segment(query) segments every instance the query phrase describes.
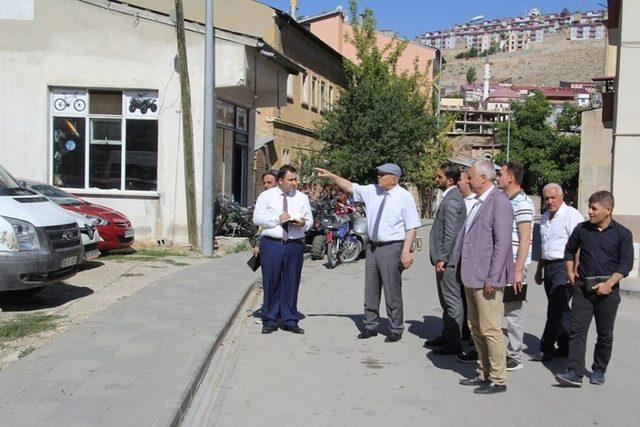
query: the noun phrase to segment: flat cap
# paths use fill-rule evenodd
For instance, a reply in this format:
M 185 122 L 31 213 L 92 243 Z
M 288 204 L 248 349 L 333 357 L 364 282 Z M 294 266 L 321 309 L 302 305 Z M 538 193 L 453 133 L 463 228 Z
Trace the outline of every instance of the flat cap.
M 392 163 L 386 163 L 377 167 L 377 171 L 384 173 L 387 173 L 392 174 L 398 177 L 400 179 L 402 175 L 402 171 L 400 167 L 396 164 Z

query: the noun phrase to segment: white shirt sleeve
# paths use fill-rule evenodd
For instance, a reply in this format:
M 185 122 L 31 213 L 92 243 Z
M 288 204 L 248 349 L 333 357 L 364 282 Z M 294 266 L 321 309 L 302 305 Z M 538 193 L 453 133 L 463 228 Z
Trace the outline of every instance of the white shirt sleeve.
M 305 201 L 303 211 L 304 209 L 303 215 L 305 218 L 305 225 L 301 229 L 305 232 L 309 230 L 313 224 L 313 216 L 312 211 L 308 197 L 305 196 Z
M 270 193 L 266 191 L 259 195 L 254 209 L 253 218 L 254 225 L 262 227 L 265 230 L 273 228 L 280 224 L 279 217 L 280 213 L 269 207 L 268 199 Z
M 414 198 L 410 194 L 406 196 L 406 200 L 402 209 L 402 214 L 406 231 L 420 227 L 421 223 L 417 208 L 415 202 Z
M 570 236 L 577 225 L 585 221 L 584 217 L 580 213 L 578 210 L 571 208 L 569 217 L 566 222 L 567 231 L 567 235 Z
M 368 191 L 370 186 L 364 186 L 359 184 L 353 183 L 352 182 L 352 187 L 353 201 L 356 202 L 365 203 L 366 205 L 367 201 Z

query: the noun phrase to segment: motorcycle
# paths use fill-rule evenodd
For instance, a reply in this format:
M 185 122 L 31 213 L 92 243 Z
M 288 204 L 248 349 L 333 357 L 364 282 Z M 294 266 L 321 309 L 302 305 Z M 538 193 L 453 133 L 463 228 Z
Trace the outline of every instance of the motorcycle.
M 221 236 L 242 237 L 255 238 L 257 231 L 256 226 L 252 223 L 253 212 L 252 208 L 243 207 L 237 203 L 233 202 L 220 194 L 215 201 L 215 211 L 216 215 L 215 222 L 215 236 Z
M 346 263 L 353 262 L 357 260 L 365 247 L 368 239 L 367 234 L 367 225 L 366 218 L 362 212 L 354 208 L 348 215 L 336 215 L 335 220 L 327 223 L 326 228 L 326 250 L 329 268 L 334 269 L 339 262 Z
M 310 254 L 312 260 L 320 260 L 325 257 L 326 239 L 326 226 L 328 219 L 333 217 L 333 210 L 334 210 L 332 201 L 328 199 L 323 199 L 312 202 L 312 209 L 314 222 L 310 229 L 307 232 L 305 237 L 306 243 L 311 246 Z

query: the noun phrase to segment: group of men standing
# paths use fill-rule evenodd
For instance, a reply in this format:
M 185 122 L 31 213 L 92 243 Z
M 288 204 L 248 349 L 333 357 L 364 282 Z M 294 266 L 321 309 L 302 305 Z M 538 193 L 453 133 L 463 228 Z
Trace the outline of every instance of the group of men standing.
M 455 354 L 461 362 L 478 362 L 476 377 L 461 380 L 459 384 L 475 386 L 475 394 L 490 394 L 506 391 L 506 372 L 523 369 L 522 355 L 524 348 L 524 308 L 527 268 L 531 261 L 535 206 L 522 189 L 524 174 L 523 167 L 509 162 L 496 171 L 491 161 L 479 160 L 464 172 L 452 164 L 443 164 L 440 168 L 436 180 L 443 194 L 430 235 L 430 259 L 435 268 L 439 298 L 443 313 L 443 329 L 437 337 L 425 342 L 425 347 L 432 348 L 435 354 Z M 611 218 L 614 202 L 612 195 L 604 190 L 596 193 L 589 199 L 589 219 L 587 223 L 577 210 L 564 203 L 562 188 L 556 184 L 549 184 L 543 188 L 543 200 L 547 208 L 540 221 L 541 257 L 534 279 L 537 284 L 543 283 L 548 300 L 547 318 L 539 350 L 530 360 L 543 362 L 555 357 L 568 357 L 566 370 L 556 375 L 556 379 L 562 386 L 578 386 L 582 384 L 587 333 L 591 318 L 595 316 L 598 335 L 590 383 L 603 384 L 605 371 L 611 355 L 614 322 L 619 298 L 618 282 L 630 272 L 633 262 L 632 236 L 630 232 Z M 467 316 L 475 350 L 463 352 L 465 315 Z M 506 343 L 502 330 L 503 317 L 507 325 Z M 572 312 L 568 305 L 573 296 Z M 575 258 L 578 251 L 580 262 L 576 263 Z
M 523 167 L 509 162 L 496 171 L 492 161 L 480 160 L 464 171 L 452 164 L 442 164 L 435 179 L 443 194 L 430 235 L 430 259 L 435 268 L 439 300 L 443 311 L 443 329 L 437 337 L 424 343 L 438 355 L 457 355 L 459 361 L 478 363 L 477 376 L 459 381 L 463 385 L 474 386 L 476 394 L 492 394 L 506 391 L 506 372 L 521 369 L 524 346 L 524 308 L 527 268 L 531 261 L 535 205 L 521 188 L 524 176 Z M 585 222 L 578 211 L 564 203 L 562 188 L 556 184 L 549 184 L 543 188 L 543 200 L 547 208 L 540 221 L 541 257 L 534 280 L 543 285 L 548 298 L 547 319 L 538 353 L 530 360 L 545 361 L 557 356 L 568 356 L 567 369 L 555 377 L 562 386 L 580 386 L 582 382 L 587 333 L 591 318 L 595 317 L 598 335 L 591 379 L 592 384 L 602 384 L 611 353 L 615 315 L 620 298 L 617 283 L 630 272 L 634 261 L 631 232 L 611 218 L 614 202 L 612 195 L 604 190 L 596 193 L 589 199 L 589 221 Z M 369 240 L 366 251 L 364 306 L 364 325 L 357 339 L 368 339 L 378 335 L 380 301 L 383 292 L 391 329 L 384 342 L 400 341 L 404 328 L 402 293 L 402 272 L 414 264 L 410 252 L 420 220 L 413 196 L 398 184 L 403 174 L 398 164 L 387 163 L 377 167 L 377 185 L 360 185 L 316 167 L 317 177 L 330 179 L 343 190 L 353 194 L 354 201 L 364 203 L 367 217 Z M 288 332 L 305 333 L 298 325 L 297 299 L 304 246 L 303 237 L 312 222 L 308 197 L 297 190 L 298 178 L 294 168 L 284 165 L 278 173 L 277 186 L 262 193 L 256 203 L 253 222 L 262 227 L 261 252 L 264 294 L 262 333 L 268 334 L 280 327 Z M 463 351 L 463 341 L 471 335 L 475 350 Z M 503 317 L 507 324 L 507 341 L 502 331 Z M 571 316 L 568 301 L 573 297 Z

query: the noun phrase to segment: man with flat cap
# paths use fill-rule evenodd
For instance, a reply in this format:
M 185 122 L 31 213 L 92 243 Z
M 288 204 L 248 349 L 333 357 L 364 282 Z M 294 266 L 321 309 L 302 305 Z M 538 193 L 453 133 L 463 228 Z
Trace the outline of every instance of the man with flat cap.
M 364 339 L 376 336 L 379 323 L 379 309 L 381 297 L 381 290 L 384 290 L 387 314 L 391 324 L 390 332 L 384 342 L 395 342 L 400 340 L 404 329 L 402 293 L 402 271 L 409 268 L 413 263 L 410 252 L 416 234 L 416 230 L 421 224 L 415 202 L 411 194 L 398 184 L 402 174 L 400 166 L 392 163 L 387 163 L 377 167 L 377 184 L 366 185 L 355 184 L 324 169 L 315 168 L 319 178 L 330 178 L 345 191 L 353 193 L 354 202 L 364 202 L 367 219 L 369 241 L 366 250 L 364 321 L 364 328 L 357 338 Z

